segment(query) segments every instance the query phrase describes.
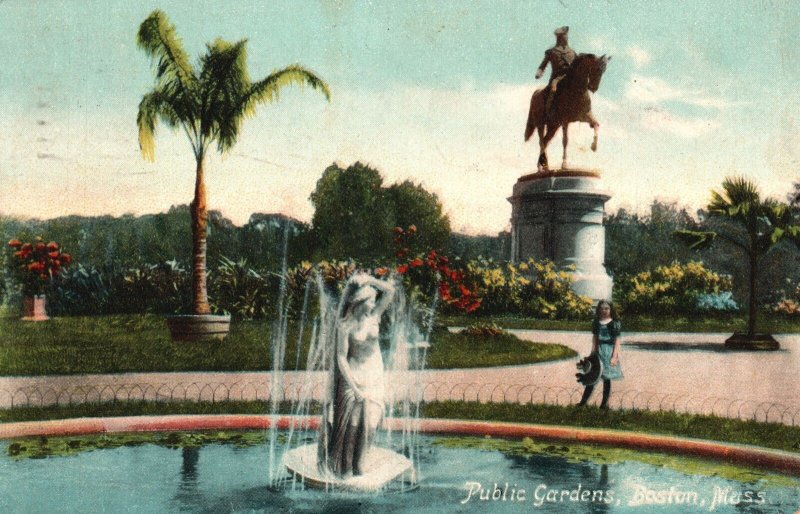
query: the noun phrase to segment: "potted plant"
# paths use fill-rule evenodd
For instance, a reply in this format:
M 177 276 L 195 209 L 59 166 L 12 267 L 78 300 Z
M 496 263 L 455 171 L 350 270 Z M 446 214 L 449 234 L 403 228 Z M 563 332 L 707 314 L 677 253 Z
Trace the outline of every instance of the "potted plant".
M 191 204 L 193 261 L 192 265 L 193 311 L 190 315 L 167 318 L 173 340 L 223 339 L 231 317 L 212 314 L 207 295 L 206 255 L 207 243 L 207 198 L 205 182 L 205 157 L 216 146 L 217 151 L 223 154 L 231 150 L 236 143 L 243 120 L 252 114 L 258 105 L 276 100 L 284 86 L 291 84 L 306 85 L 319 90 L 329 99 L 328 85 L 313 73 L 296 64 L 274 72 L 260 81 L 251 82 L 246 64 L 246 40 L 231 43 L 220 39 L 208 44 L 198 66 L 192 65 L 172 24 L 161 10 L 155 10 L 142 22 L 137 37 L 138 46 L 152 59 L 155 71 L 155 86 L 140 101 L 137 118 L 140 149 L 145 158 L 154 160 L 154 141 L 156 126 L 159 121 L 173 129 L 179 129 L 187 135 L 195 160 L 195 179 L 194 198 Z
M 56 242 L 45 243 L 40 237 L 33 242 L 24 243 L 16 239 L 12 239 L 8 244 L 14 251 L 12 255 L 12 265 L 13 273 L 23 295 L 23 320 L 30 321 L 45 321 L 49 319 L 46 312 L 46 303 L 45 290 L 49 283 L 60 274 L 63 268 L 71 263 L 71 257 L 68 253 L 64 253 Z

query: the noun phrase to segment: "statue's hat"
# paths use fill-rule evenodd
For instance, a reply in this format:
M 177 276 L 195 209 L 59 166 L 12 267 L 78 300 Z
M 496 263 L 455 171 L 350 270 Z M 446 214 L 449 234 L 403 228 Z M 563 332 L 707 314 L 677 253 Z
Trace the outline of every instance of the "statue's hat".
M 568 33 L 569 27 L 567 26 L 562 26 L 564 27 L 557 28 L 554 32 L 555 35 L 565 35 Z

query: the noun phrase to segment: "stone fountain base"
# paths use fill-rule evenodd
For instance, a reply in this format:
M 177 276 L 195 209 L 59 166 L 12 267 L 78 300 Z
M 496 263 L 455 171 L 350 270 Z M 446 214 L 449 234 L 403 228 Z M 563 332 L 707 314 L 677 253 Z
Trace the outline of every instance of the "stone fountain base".
M 317 444 L 309 444 L 294 449 L 287 452 L 283 459 L 283 464 L 292 475 L 301 480 L 307 486 L 319 489 L 371 492 L 383 489 L 391 482 L 402 477 L 408 483 L 416 483 L 416 478 L 411 461 L 404 456 L 385 448 L 375 447 L 371 448 L 367 457 L 366 469 L 364 475 L 342 478 L 320 469 L 317 463 L 318 455 Z

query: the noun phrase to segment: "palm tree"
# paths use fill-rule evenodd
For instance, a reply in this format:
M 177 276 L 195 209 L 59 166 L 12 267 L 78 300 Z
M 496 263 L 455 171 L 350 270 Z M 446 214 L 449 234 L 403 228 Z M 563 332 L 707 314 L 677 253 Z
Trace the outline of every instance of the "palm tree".
M 233 43 L 218 39 L 207 45 L 207 51 L 200 59 L 198 69 L 191 65 L 173 26 L 163 11 L 155 10 L 142 22 L 137 35 L 137 44 L 153 61 L 155 72 L 155 85 L 153 90 L 144 95 L 139 105 L 137 120 L 140 148 L 144 158 L 154 161 L 154 139 L 158 120 L 173 129 L 181 129 L 189 139 L 196 162 L 196 173 L 194 197 L 191 206 L 193 249 L 193 314 L 209 314 L 210 310 L 207 296 L 206 271 L 207 213 L 204 160 L 211 146 L 215 143 L 218 152 L 225 153 L 235 146 L 243 120 L 253 115 L 257 105 L 277 100 L 281 89 L 289 84 L 307 85 L 322 92 L 329 101 L 330 93 L 327 84 L 312 72 L 298 65 L 290 66 L 274 72 L 262 80 L 251 83 L 246 64 L 246 39 Z
M 800 225 L 796 225 L 788 204 L 771 199 L 762 200 L 755 184 L 741 177 L 729 178 L 723 181 L 721 193 L 713 190 L 711 200 L 707 207 L 708 215 L 706 226 L 715 230 L 705 231 L 680 231 L 676 233 L 693 248 L 697 249 L 709 246 L 717 238 L 725 241 L 737 248 L 747 257 L 749 266 L 748 311 L 748 328 L 747 339 L 751 341 L 755 339 L 758 304 L 757 303 L 757 280 L 759 267 L 772 249 L 783 239 L 800 240 Z

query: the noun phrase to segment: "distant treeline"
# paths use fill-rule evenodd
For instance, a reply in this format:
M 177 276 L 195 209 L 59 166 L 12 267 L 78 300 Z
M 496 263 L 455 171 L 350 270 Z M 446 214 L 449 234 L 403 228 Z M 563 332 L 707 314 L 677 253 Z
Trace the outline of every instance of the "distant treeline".
M 315 211 L 311 224 L 280 214 L 255 213 L 244 226 L 237 226 L 216 210 L 209 213 L 208 262 L 211 269 L 226 260 L 245 263 L 247 267 L 260 272 L 280 271 L 285 253 L 287 266 L 292 267 L 303 261 L 340 260 L 350 258 L 363 265 L 391 265 L 395 256 L 394 227 L 417 227 L 410 254 L 420 254 L 431 249 L 445 252 L 452 261 L 465 263 L 478 258 L 501 263 L 511 254 L 509 233 L 475 236 L 452 233 L 449 222 L 436 195 L 409 181 L 384 186 L 380 173 L 366 165 L 355 163 L 345 169 L 335 164 L 325 170 L 311 196 Z M 183 267 L 189 268 L 191 249 L 189 206 L 180 205 L 160 214 L 87 217 L 70 216 L 41 220 L 0 215 L 0 236 L 5 243 L 11 239 L 30 240 L 38 236 L 48 241 L 55 241 L 72 254 L 74 263 L 99 270 L 153 265 L 173 261 Z M 692 215 L 674 203 L 653 201 L 648 214 L 638 214 L 621 209 L 606 216 L 606 267 L 616 281 L 674 263 L 702 261 L 708 270 L 732 276 L 734 295 L 739 302 L 746 296 L 748 264 L 723 242 L 701 252 L 691 250 L 673 235 L 676 230 L 698 228 L 704 216 L 702 211 Z M 766 258 L 758 278 L 761 299 L 771 303 L 794 292 L 800 281 L 800 251 L 795 245 L 781 243 Z M 0 257 L 6 280 L 0 280 L 0 297 L 9 284 L 9 250 L 6 246 Z M 793 210 L 798 208 L 799 183 L 790 199 Z
M 189 209 L 187 205 L 174 206 L 164 213 L 135 216 L 69 216 L 43 220 L 0 215 L 0 234 L 4 246 L 0 259 L 9 259 L 10 249 L 4 244 L 14 238 L 26 241 L 41 237 L 46 241 L 56 241 L 67 251 L 71 252 L 75 263 L 100 269 L 111 267 L 121 268 L 174 260 L 187 268 L 190 262 L 191 246 Z M 237 226 L 217 211 L 210 211 L 209 216 L 208 262 L 214 266 L 224 258 L 236 261 L 245 260 L 250 268 L 275 272 L 281 268 L 285 247 L 287 264 L 290 268 L 300 262 L 326 258 L 310 225 L 282 214 L 255 213 L 244 226 Z M 482 256 L 502 261 L 504 239 L 499 237 L 449 234 L 445 249 L 449 254 L 466 259 Z M 389 247 L 385 249 L 387 259 L 393 257 L 394 248 Z M 352 255 L 353 259 L 360 260 L 358 255 Z

